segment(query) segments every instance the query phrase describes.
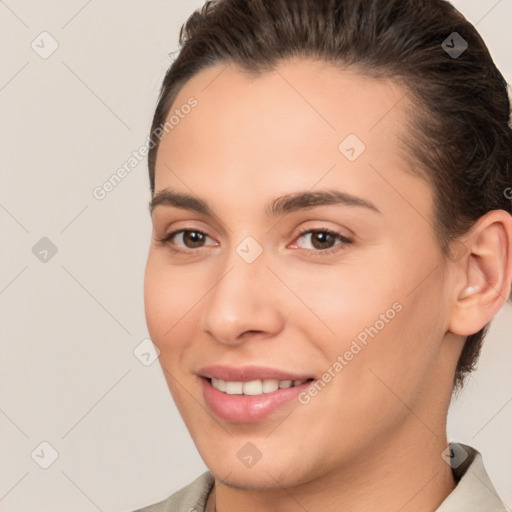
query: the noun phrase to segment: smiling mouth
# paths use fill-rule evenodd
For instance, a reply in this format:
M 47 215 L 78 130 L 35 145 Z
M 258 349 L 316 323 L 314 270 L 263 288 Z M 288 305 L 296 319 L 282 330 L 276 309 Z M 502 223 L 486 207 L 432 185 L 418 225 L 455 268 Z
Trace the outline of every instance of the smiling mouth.
M 226 381 L 216 378 L 206 378 L 214 388 L 224 393 L 231 395 L 245 395 L 256 396 L 274 392 L 280 389 L 284 389 L 301 386 L 303 384 L 311 382 L 315 379 L 312 378 L 301 380 L 257 379 L 243 382 L 239 381 Z

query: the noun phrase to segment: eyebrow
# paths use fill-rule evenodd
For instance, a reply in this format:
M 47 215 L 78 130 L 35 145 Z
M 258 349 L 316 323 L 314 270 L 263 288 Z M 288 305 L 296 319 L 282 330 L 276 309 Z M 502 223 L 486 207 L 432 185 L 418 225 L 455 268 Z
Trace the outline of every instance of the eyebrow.
M 368 209 L 377 213 L 381 213 L 375 205 L 368 201 L 350 194 L 335 190 L 326 190 L 324 191 L 307 191 L 291 193 L 277 198 L 268 205 L 265 210 L 268 217 L 276 217 L 304 209 L 320 206 L 338 205 L 362 207 Z M 209 216 L 214 216 L 213 211 L 206 202 L 192 195 L 180 193 L 167 189 L 163 189 L 155 194 L 149 205 L 151 214 L 157 206 L 170 206 L 192 211 Z

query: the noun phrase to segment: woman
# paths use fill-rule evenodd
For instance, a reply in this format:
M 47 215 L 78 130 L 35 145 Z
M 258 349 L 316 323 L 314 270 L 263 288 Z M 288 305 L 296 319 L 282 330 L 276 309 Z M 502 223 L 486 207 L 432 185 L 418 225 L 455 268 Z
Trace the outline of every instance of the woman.
M 488 324 L 508 299 L 512 281 L 511 150 L 510 108 L 505 82 L 474 27 L 444 0 L 217 0 L 192 15 L 181 31 L 182 50 L 166 74 L 153 122 L 149 160 L 153 237 L 147 263 L 145 285 L 146 318 L 170 391 L 208 471 L 184 489 L 144 511 L 326 510 L 475 511 L 506 510 L 485 473 L 480 454 L 470 446 L 446 442 L 446 417 L 451 397 L 474 367 Z

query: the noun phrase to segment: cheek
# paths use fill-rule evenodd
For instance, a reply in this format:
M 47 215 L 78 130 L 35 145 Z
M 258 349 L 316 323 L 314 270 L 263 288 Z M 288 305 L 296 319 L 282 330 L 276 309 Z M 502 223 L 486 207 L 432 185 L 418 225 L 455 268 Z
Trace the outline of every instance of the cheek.
M 394 303 L 391 309 L 373 308 L 371 316 L 366 316 L 367 322 L 350 343 L 356 343 L 361 349 L 348 364 L 340 382 L 345 394 L 351 393 L 350 405 L 363 416 L 371 409 L 373 416 L 391 424 L 399 418 L 407 416 L 409 410 L 402 405 L 406 403 L 413 408 L 420 403 L 432 385 L 443 339 L 442 308 L 439 304 L 439 296 L 434 293 L 435 286 L 415 295 L 396 295 L 400 299 Z
M 193 326 L 190 321 L 191 313 L 204 292 L 199 288 L 193 273 L 184 271 L 180 267 L 172 268 L 166 263 L 164 255 L 150 252 L 146 266 L 144 282 L 144 299 L 146 320 L 149 332 L 152 340 L 164 356 L 171 346 L 176 348 L 183 336 L 176 335 Z
M 373 273 L 368 266 L 349 262 L 340 265 L 323 266 L 304 268 L 300 265 L 281 269 L 282 280 L 289 284 L 296 297 L 290 295 L 289 300 L 295 304 L 295 318 L 304 325 L 316 330 L 317 335 L 332 339 L 332 343 L 336 344 L 338 340 L 348 340 L 379 320 L 379 315 L 387 312 L 398 298 L 393 284 L 384 271 Z M 394 310 L 389 313 L 394 316 Z
M 162 255 L 150 252 L 146 266 L 144 282 L 144 297 L 146 321 L 151 339 L 160 352 L 159 361 L 165 379 L 174 401 L 182 416 L 187 419 L 187 393 L 183 393 L 184 372 L 186 367 L 183 362 L 190 341 L 197 326 L 197 322 L 193 315 L 194 307 L 198 299 L 192 291 L 196 289 L 193 280 L 193 275 L 178 268 L 170 268 Z
M 424 282 L 418 290 L 410 292 L 424 276 L 423 266 L 412 267 L 410 258 L 403 262 L 389 257 L 381 259 L 378 264 L 359 264 L 348 262 L 345 266 L 321 267 L 315 272 L 287 269 L 286 282 L 296 283 L 294 291 L 307 308 L 298 303 L 293 317 L 307 337 L 322 352 L 325 369 L 340 375 L 334 387 L 350 388 L 356 404 L 387 394 L 392 396 L 378 377 L 382 378 L 391 389 L 403 390 L 405 395 L 412 392 L 425 381 L 425 376 L 437 355 L 443 335 L 443 308 L 438 287 L 439 276 Z M 339 359 L 341 355 L 342 361 L 333 370 L 333 366 Z M 403 270 L 397 275 L 396 266 Z

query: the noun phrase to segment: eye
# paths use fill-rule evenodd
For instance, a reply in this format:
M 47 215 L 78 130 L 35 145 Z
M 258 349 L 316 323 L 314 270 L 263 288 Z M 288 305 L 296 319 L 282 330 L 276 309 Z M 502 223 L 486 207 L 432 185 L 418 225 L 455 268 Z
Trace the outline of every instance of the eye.
M 177 252 L 186 252 L 187 249 L 197 249 L 206 245 L 207 240 L 213 241 L 214 243 L 208 245 L 217 245 L 219 244 L 202 231 L 191 229 L 182 229 L 169 233 L 157 241 L 163 245 L 168 246 L 173 250 Z
M 336 246 L 352 243 L 352 240 L 338 232 L 328 229 L 322 228 L 320 229 L 308 229 L 304 230 L 300 233 L 292 247 L 297 247 L 303 249 L 312 250 L 318 252 L 333 252 L 333 250 L 337 250 Z

